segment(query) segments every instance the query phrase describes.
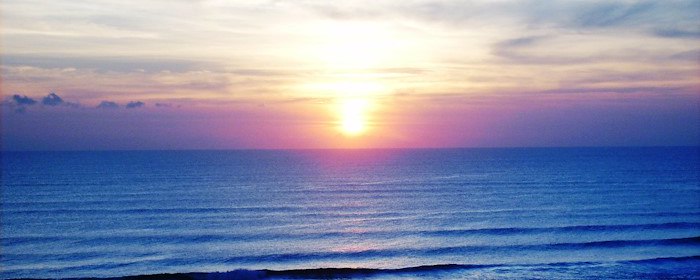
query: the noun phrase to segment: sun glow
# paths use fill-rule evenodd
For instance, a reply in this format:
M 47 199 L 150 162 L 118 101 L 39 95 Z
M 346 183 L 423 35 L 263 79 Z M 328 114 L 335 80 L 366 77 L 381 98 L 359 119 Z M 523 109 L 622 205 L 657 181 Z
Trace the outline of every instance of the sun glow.
M 343 23 L 335 22 L 322 25 L 323 29 L 319 30 L 320 37 L 323 42 L 318 45 L 319 48 L 315 51 L 330 69 L 336 70 L 345 69 L 365 69 L 382 66 L 393 58 L 393 54 L 398 46 L 392 33 L 383 26 L 374 24 L 362 23 Z
M 369 102 L 367 100 L 359 99 L 348 99 L 341 101 L 340 105 L 341 113 L 340 129 L 345 135 L 353 136 L 363 134 L 367 129 L 367 123 L 366 114 L 370 106 Z
M 319 96 L 324 96 L 334 100 L 335 106 L 329 107 L 337 117 L 337 130 L 345 136 L 352 137 L 366 134 L 371 128 L 369 119 L 381 97 L 391 91 L 391 86 L 385 77 L 375 74 L 382 69 L 391 66 L 398 60 L 401 45 L 397 33 L 388 25 L 357 21 L 342 22 L 338 21 L 330 21 L 313 29 L 317 37 L 314 38 L 313 55 L 325 70 L 317 79 L 308 81 L 303 87 L 303 93 Z

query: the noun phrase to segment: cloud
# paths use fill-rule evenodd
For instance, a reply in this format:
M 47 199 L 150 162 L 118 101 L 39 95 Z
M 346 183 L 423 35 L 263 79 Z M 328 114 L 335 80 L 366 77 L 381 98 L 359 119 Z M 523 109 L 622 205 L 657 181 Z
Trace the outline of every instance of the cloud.
M 687 38 L 696 39 L 700 38 L 700 31 L 694 30 L 669 29 L 659 29 L 654 32 L 654 34 L 660 37 L 671 38 Z
M 124 73 L 131 73 L 140 72 L 155 73 L 164 71 L 168 71 L 174 73 L 184 73 L 192 71 L 209 70 L 221 70 L 222 66 L 213 62 L 178 59 L 156 59 L 144 57 L 122 57 L 100 56 L 77 56 L 65 55 L 59 56 L 43 55 L 9 54 L 3 57 L 3 64 L 9 66 L 28 66 L 49 69 L 92 69 L 101 73 L 111 72 Z
M 521 37 L 513 39 L 506 40 L 499 43 L 498 44 L 501 48 L 520 47 L 529 46 L 534 44 L 541 40 L 547 38 L 543 36 L 529 36 L 527 37 Z
M 506 59 L 508 63 L 531 64 L 564 64 L 589 62 L 596 58 L 591 55 L 577 55 L 573 52 L 568 52 L 564 54 L 553 55 L 551 54 L 544 54 L 539 51 L 543 45 L 551 44 L 556 38 L 552 36 L 527 36 L 510 39 L 499 42 L 492 45 L 491 53 L 498 58 Z
M 17 104 L 20 105 L 32 105 L 37 103 L 37 101 L 31 98 L 26 96 L 21 96 L 16 94 L 12 96 L 13 101 Z
M 582 7 L 574 21 L 574 24 L 580 27 L 604 27 L 615 26 L 630 22 L 635 22 L 641 20 L 643 14 L 653 11 L 655 4 L 654 2 L 638 2 L 636 3 L 593 3 L 593 5 L 586 7 Z
M 82 105 L 78 102 L 65 102 L 62 104 L 68 107 L 75 108 L 80 108 L 81 106 Z
M 539 91 L 540 93 L 549 94 L 565 94 L 569 93 L 600 94 L 604 93 L 623 94 L 633 94 L 650 93 L 670 95 L 672 94 L 691 95 L 694 93 L 695 89 L 691 87 L 656 86 L 648 86 L 646 87 L 642 86 L 640 87 L 613 87 L 591 88 L 563 88 Z
M 64 103 L 63 99 L 54 93 L 50 93 L 50 94 L 43 98 L 42 100 L 42 104 L 44 105 L 51 106 L 55 106 L 60 105 Z
M 559 65 L 607 63 L 616 62 L 628 63 L 632 62 L 643 63 L 669 62 L 669 59 L 686 60 L 693 59 L 695 54 L 687 49 L 675 53 L 672 48 L 663 48 L 661 41 L 652 41 L 645 44 L 638 44 L 636 40 L 630 41 L 619 40 L 605 35 L 561 34 L 563 35 L 542 35 L 517 37 L 504 40 L 491 44 L 491 54 L 495 58 L 510 65 L 519 64 Z M 606 42 L 606 44 L 600 44 L 595 42 Z
M 137 108 L 142 107 L 146 104 L 140 101 L 130 101 L 126 106 L 126 108 L 130 109 L 133 108 Z
M 73 108 L 80 108 L 81 106 L 79 102 L 70 102 L 66 101 L 55 93 L 51 93 L 41 99 L 41 104 L 45 106 L 63 106 Z M 31 97 L 18 95 L 17 94 L 12 96 L 12 100 L 17 107 L 15 111 L 21 113 L 26 111 L 26 106 L 34 105 L 39 102 Z M 14 103 L 7 103 L 11 105 Z
M 116 103 L 111 101 L 102 101 L 97 107 L 97 108 L 106 109 L 114 109 L 119 107 L 120 106 Z
M 155 106 L 161 108 L 180 108 L 183 106 L 179 104 L 177 105 L 169 103 L 155 103 Z
M 600 31 L 605 29 L 629 32 L 645 32 L 663 28 L 671 28 L 681 26 L 697 26 L 697 13 L 700 8 L 700 1 L 687 0 L 667 1 L 642 0 L 624 1 L 613 1 L 601 0 L 579 1 L 526 0 L 514 1 L 490 1 L 486 0 L 456 1 L 416 0 L 418 1 L 375 1 L 370 4 L 362 1 L 320 2 L 304 2 L 296 4 L 322 16 L 335 19 L 374 19 L 409 20 L 418 22 L 441 23 L 461 29 L 469 28 L 469 25 L 484 26 L 491 25 L 502 27 L 511 24 L 526 26 L 533 30 L 543 31 L 549 29 L 560 31 Z M 679 36 L 695 36 L 690 33 Z
M 282 100 L 278 103 L 302 103 L 321 104 L 328 104 L 332 102 L 334 98 L 326 97 L 301 97 L 297 98 L 293 98 Z
M 674 54 L 669 57 L 671 59 L 683 60 L 694 61 L 700 60 L 700 49 L 695 49 L 697 50 L 693 50 L 681 52 Z

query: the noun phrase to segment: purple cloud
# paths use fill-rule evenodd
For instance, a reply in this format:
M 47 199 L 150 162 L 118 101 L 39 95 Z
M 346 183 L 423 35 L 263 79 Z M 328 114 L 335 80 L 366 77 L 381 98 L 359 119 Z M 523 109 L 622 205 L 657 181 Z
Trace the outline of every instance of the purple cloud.
M 51 106 L 55 106 L 60 105 L 64 103 L 63 99 L 54 93 L 50 93 L 50 94 L 43 98 L 42 100 L 42 104 L 44 105 Z
M 97 108 L 104 109 L 115 109 L 119 107 L 120 106 L 116 103 L 111 101 L 102 101 L 97 107 Z
M 133 108 L 137 108 L 142 107 L 146 104 L 140 101 L 130 101 L 126 106 L 126 108 L 130 109 Z
M 18 105 L 32 105 L 37 103 L 37 101 L 27 96 L 21 96 L 16 94 L 12 96 L 13 101 Z

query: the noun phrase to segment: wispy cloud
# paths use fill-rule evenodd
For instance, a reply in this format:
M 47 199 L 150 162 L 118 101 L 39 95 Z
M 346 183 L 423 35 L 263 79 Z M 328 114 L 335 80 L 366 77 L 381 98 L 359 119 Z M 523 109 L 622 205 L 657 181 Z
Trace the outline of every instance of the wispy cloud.
M 700 28 L 699 28 L 695 30 L 677 29 L 661 29 L 654 31 L 654 34 L 658 36 L 670 38 L 685 38 L 700 39 Z
M 644 19 L 645 14 L 652 13 L 659 2 L 657 1 L 637 1 L 635 2 L 593 2 L 580 6 L 581 9 L 575 12 L 573 19 L 570 23 L 574 26 L 582 28 L 595 28 L 610 27 L 636 23 Z
M 49 69 L 82 69 L 93 70 L 99 73 L 114 72 L 120 73 L 141 72 L 153 73 L 165 71 L 176 73 L 205 70 L 222 70 L 222 66 L 213 62 L 189 60 L 178 58 L 163 58 L 143 57 L 125 56 L 121 57 L 117 56 L 92 56 L 64 55 L 60 56 L 44 55 L 9 54 L 3 56 L 3 65 L 10 66 L 25 66 Z

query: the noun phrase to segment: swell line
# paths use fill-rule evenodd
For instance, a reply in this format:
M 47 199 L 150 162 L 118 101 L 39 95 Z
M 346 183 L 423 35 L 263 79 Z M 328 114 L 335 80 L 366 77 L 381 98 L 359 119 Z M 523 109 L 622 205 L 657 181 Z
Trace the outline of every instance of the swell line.
M 396 231 L 380 230 L 360 232 L 346 232 L 342 231 L 322 232 L 269 232 L 264 234 L 256 233 L 232 233 L 226 232 L 207 234 L 202 234 L 197 231 L 173 234 L 166 233 L 126 234 L 117 237 L 112 234 L 102 234 L 86 235 L 78 237 L 66 235 L 36 236 L 8 236 L 0 238 L 5 245 L 53 242 L 69 240 L 77 244 L 91 244 L 96 242 L 102 244 L 111 243 L 157 241 L 162 243 L 205 242 L 249 241 L 253 240 L 260 241 L 269 240 L 334 238 L 353 237 L 380 237 L 389 238 L 393 236 L 419 235 L 445 237 L 454 236 L 485 235 L 501 236 L 519 234 L 556 233 L 622 231 L 670 229 L 700 229 L 700 223 L 680 222 L 670 223 L 615 225 L 584 225 L 553 227 L 521 227 L 433 230 L 404 230 Z
M 69 278 L 73 280 L 85 279 L 104 280 L 158 280 L 169 279 L 192 280 L 231 279 L 314 279 L 326 279 L 364 277 L 382 275 L 389 275 L 400 276 L 404 274 L 446 272 L 452 271 L 507 267 L 554 269 L 581 266 L 595 266 L 606 262 L 556 262 L 554 263 L 524 264 L 440 264 L 398 268 L 336 268 L 332 267 L 324 268 L 273 270 L 269 269 L 253 270 L 240 269 L 224 272 L 165 273 L 103 278 Z M 692 263 L 700 261 L 700 255 L 693 256 L 657 258 L 610 262 L 622 264 L 661 265 L 671 263 Z
M 250 264 L 265 262 L 283 263 L 307 260 L 331 260 L 354 259 L 366 259 L 380 257 L 421 256 L 459 255 L 474 253 L 500 251 L 513 251 L 517 252 L 551 250 L 577 250 L 607 248 L 619 248 L 635 246 L 674 246 L 678 245 L 693 246 L 700 246 L 700 236 L 684 238 L 658 239 L 632 240 L 617 240 L 574 243 L 563 243 L 520 245 L 476 245 L 418 248 L 382 249 L 372 249 L 346 252 L 328 251 L 250 255 L 244 255 L 228 257 L 212 261 L 225 263 Z M 80 253 L 56 254 L 39 254 L 23 253 L 5 254 L 3 258 L 10 259 L 19 258 L 41 258 L 55 260 L 65 260 L 78 259 L 103 254 L 110 254 L 106 252 L 99 253 L 93 252 L 78 252 Z M 152 261 L 155 265 L 160 262 L 167 263 L 191 263 L 193 259 L 185 258 L 168 258 L 170 259 Z
M 670 229 L 700 229 L 700 223 L 680 222 L 670 223 L 615 225 L 584 225 L 553 227 L 518 227 L 496 228 L 460 229 L 436 230 L 403 230 L 397 231 L 379 230 L 360 232 L 333 231 L 329 232 L 269 232 L 264 234 L 256 233 L 234 233 L 224 232 L 209 234 L 203 234 L 196 232 L 171 234 L 167 233 L 129 234 L 118 236 L 111 234 L 101 234 L 87 235 L 78 237 L 57 235 L 45 236 L 7 236 L 1 238 L 3 244 L 9 245 L 66 241 L 71 241 L 77 244 L 89 244 L 96 243 L 105 244 L 112 243 L 157 241 L 166 244 L 213 242 L 281 240 L 290 239 L 305 239 L 303 240 L 327 238 L 362 237 L 378 237 L 389 238 L 395 236 L 418 235 L 444 237 L 456 236 L 485 235 L 503 236 L 521 234 L 555 233 L 588 232 L 623 231 Z M 633 240 L 622 240 L 628 242 Z
M 274 254 L 251 256 L 240 256 L 228 258 L 226 262 L 236 263 L 240 262 L 244 263 L 251 262 L 269 261 L 280 262 L 308 259 L 333 259 L 354 258 L 391 257 L 410 255 L 447 255 L 499 250 L 513 250 L 517 251 L 536 250 L 570 250 L 604 248 L 616 248 L 634 246 L 657 246 L 690 245 L 696 246 L 700 245 L 700 236 L 685 238 L 659 239 L 633 240 L 617 240 L 575 243 L 561 243 L 545 244 L 523 245 L 490 245 L 458 246 L 431 248 L 382 249 L 345 252 L 323 252 L 280 254 Z

